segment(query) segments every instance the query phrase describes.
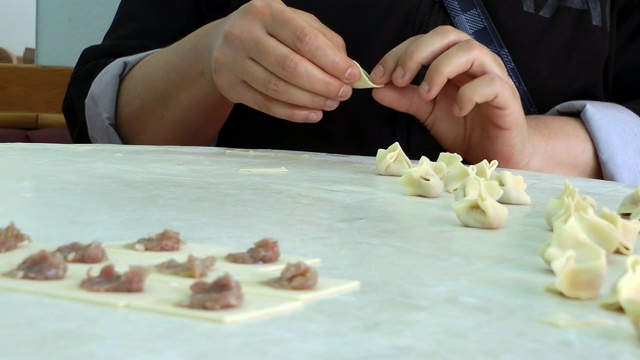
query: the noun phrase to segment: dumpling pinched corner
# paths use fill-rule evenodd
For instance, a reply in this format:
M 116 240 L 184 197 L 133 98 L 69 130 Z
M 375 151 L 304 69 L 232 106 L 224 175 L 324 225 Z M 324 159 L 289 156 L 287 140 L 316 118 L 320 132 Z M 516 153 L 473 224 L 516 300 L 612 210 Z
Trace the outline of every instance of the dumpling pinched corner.
M 497 181 L 503 192 L 502 196 L 497 201 L 504 204 L 519 205 L 528 205 L 531 203 L 531 199 L 525 190 L 527 186 L 524 181 L 523 177 L 519 175 L 514 175 L 509 171 L 498 172 L 494 171 L 491 175 L 491 180 Z
M 375 165 L 377 173 L 381 175 L 394 176 L 403 176 L 403 171 L 413 167 L 412 163 L 406 155 L 397 141 L 386 149 L 379 149 L 376 154 Z
M 553 223 L 557 214 L 563 210 L 567 201 L 570 201 L 574 203 L 574 211 L 576 212 L 591 207 L 594 211 L 597 207 L 596 201 L 587 195 L 579 196 L 579 189 L 574 187 L 566 178 L 564 181 L 564 190 L 557 196 L 549 200 L 545 206 L 545 219 L 550 230 L 553 230 Z
M 632 220 L 640 220 L 640 185 L 632 192 L 625 197 L 620 204 L 617 213 L 625 217 L 628 217 Z

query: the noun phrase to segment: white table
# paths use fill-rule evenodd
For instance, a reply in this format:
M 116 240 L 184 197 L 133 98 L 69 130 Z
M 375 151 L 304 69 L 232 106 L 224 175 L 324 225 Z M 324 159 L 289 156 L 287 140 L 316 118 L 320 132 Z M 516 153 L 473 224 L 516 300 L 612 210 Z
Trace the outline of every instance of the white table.
M 267 235 L 280 240 L 283 254 L 322 258 L 321 276 L 361 280 L 361 290 L 306 304 L 303 310 L 257 321 L 228 325 L 134 310 L 108 307 L 15 292 L 0 291 L 0 359 L 203 359 L 207 358 L 398 359 L 500 359 L 640 359 L 640 342 L 625 315 L 602 310 L 595 301 L 573 301 L 545 292 L 542 287 L 554 279 L 536 252 L 551 236 L 542 215 L 546 201 L 561 192 L 564 177 L 522 172 L 533 200 L 532 206 L 509 206 L 509 219 L 500 230 L 481 230 L 462 227 L 451 210 L 452 194 L 433 199 L 406 196 L 398 178 L 375 175 L 373 158 L 278 152 L 268 155 L 239 155 L 217 148 L 23 144 L 4 144 L 0 148 L 0 227 L 12 220 L 35 241 L 45 244 L 61 244 L 73 241 L 129 241 L 168 228 L 178 231 L 186 241 L 242 248 Z M 604 206 L 614 209 L 634 187 L 610 182 L 571 178 L 572 184 Z M 577 319 L 610 320 L 611 326 L 557 329 L 540 321 L 561 313 Z M 610 284 L 623 271 L 625 258 L 618 255 L 611 257 L 608 278 L 601 295 L 608 294 Z M 240 173 L 242 168 L 286 167 L 287 173 Z

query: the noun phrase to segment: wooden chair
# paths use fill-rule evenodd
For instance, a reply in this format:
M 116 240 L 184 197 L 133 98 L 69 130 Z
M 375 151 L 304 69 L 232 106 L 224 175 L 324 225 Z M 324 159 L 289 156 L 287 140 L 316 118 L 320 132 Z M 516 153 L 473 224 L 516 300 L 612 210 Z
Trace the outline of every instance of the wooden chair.
M 0 64 L 0 142 L 57 142 L 70 143 L 71 141 L 62 112 L 62 103 L 73 68 L 29 65 L 16 65 Z
M 19 63 L 15 55 L 9 50 L 5 48 L 0 47 L 0 64 L 15 64 Z

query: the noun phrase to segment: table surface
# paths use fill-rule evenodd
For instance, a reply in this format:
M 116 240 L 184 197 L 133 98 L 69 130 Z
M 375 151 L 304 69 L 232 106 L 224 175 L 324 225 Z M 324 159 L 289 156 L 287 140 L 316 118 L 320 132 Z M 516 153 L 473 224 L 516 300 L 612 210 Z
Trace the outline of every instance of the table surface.
M 266 235 L 279 240 L 284 254 L 321 258 L 320 276 L 360 280 L 360 290 L 306 303 L 303 310 L 245 323 L 224 324 L 122 308 L 114 308 L 22 293 L 0 290 L 0 359 L 37 359 L 49 355 L 66 359 L 168 359 L 233 358 L 376 359 L 544 358 L 549 359 L 640 359 L 640 341 L 625 315 L 600 309 L 596 301 L 573 301 L 544 291 L 544 286 L 555 278 L 538 255 L 539 248 L 552 237 L 543 217 L 546 201 L 562 192 L 564 177 L 522 171 L 532 202 L 531 206 L 509 206 L 509 218 L 502 228 L 495 230 L 468 229 L 460 224 L 452 211 L 453 195 L 446 193 L 435 199 L 406 196 L 398 178 L 375 175 L 374 157 L 262 151 L 253 154 L 219 148 L 92 145 L 4 144 L 0 146 L 0 167 L 6 174 L 0 178 L 0 223 L 12 221 L 36 242 L 47 244 L 98 241 L 105 242 L 131 240 L 171 227 L 187 241 L 242 249 Z M 633 187 L 613 182 L 570 178 L 572 184 L 604 206 L 614 210 Z M 561 315 L 580 320 L 605 320 L 609 325 L 577 328 L 556 328 L 541 320 Z M 612 282 L 624 271 L 625 256 L 612 255 L 601 295 L 607 295 Z M 286 167 L 287 173 L 243 173 L 241 169 Z

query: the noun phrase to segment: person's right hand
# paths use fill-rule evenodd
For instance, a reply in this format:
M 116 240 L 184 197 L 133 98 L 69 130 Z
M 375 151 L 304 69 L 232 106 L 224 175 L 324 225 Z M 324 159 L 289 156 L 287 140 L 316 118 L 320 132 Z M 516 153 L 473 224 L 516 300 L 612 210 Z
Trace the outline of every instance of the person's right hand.
M 231 102 L 240 103 L 279 118 L 296 122 L 316 122 L 320 120 L 324 111 L 334 110 L 343 101 L 351 97 L 352 89 L 350 85 L 359 78 L 358 68 L 347 56 L 344 42 L 341 37 L 324 25 L 313 15 L 288 7 L 279 0 L 252 0 L 224 19 L 213 24 L 215 37 L 212 41 L 211 63 L 212 79 L 219 92 Z

